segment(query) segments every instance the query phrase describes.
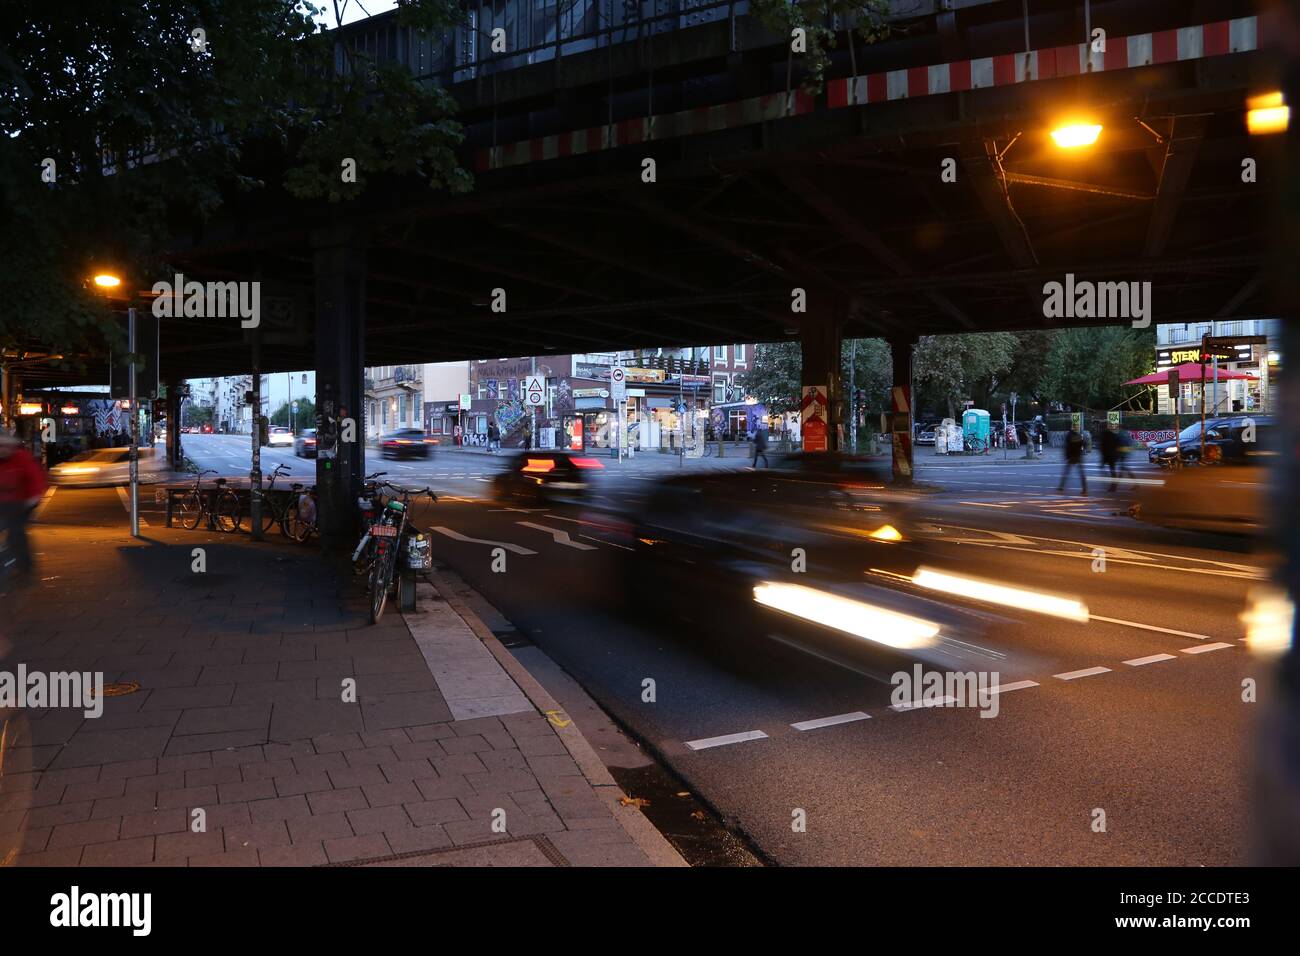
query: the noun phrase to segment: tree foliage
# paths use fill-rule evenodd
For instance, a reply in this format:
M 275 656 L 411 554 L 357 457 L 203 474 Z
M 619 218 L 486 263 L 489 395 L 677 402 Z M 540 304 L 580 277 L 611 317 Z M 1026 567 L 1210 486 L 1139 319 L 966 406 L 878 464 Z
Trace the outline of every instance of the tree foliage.
M 865 43 L 875 43 L 887 33 L 885 15 L 888 10 L 888 0 L 751 0 L 750 7 L 765 27 L 792 41 L 795 29 L 803 29 L 806 40 L 806 53 L 792 55 L 801 57 L 805 72 L 804 87 L 812 92 L 821 92 L 826 70 L 830 63 L 830 52 L 838 43 L 837 33 L 827 25 L 836 21 L 852 22 L 851 32 Z
M 1093 328 L 1073 328 L 1056 331 L 1047 355 L 1040 384 L 1042 393 L 1051 399 L 1075 406 L 1094 409 L 1111 409 L 1123 404 L 1131 391 L 1123 387 L 1124 382 L 1148 373 L 1154 368 L 1155 340 L 1154 329 L 1137 330 L 1130 328 L 1109 326 Z
M 767 406 L 770 413 L 779 413 L 796 410 L 800 407 L 801 396 L 802 356 L 800 343 L 795 340 L 768 344 L 758 344 L 749 370 L 736 378 L 747 396 L 751 396 Z
M 962 401 L 970 398 L 975 388 L 990 377 L 1006 373 L 1012 366 L 1017 345 L 1016 337 L 1009 332 L 922 336 L 918 341 L 913 360 L 913 380 L 923 399 L 946 407 L 948 417 L 956 417 Z
M 298 0 L 165 0 L 120 4 L 89 0 L 8 0 L 5 11 L 22 26 L 0 51 L 0 194 L 7 225 L 0 237 L 6 309 L 0 321 L 0 348 L 36 344 L 68 354 L 91 352 L 104 341 L 106 305 L 83 288 L 88 270 L 106 265 L 131 278 L 131 289 L 149 288 L 149 279 L 167 271 L 159 256 L 175 223 L 211 214 L 230 190 L 282 186 L 298 198 L 341 200 L 361 195 L 368 177 L 389 174 L 421 176 L 434 188 L 468 189 L 471 178 L 456 165 L 454 150 L 462 136 L 444 92 L 419 85 L 404 71 L 374 66 L 354 52 L 345 55 L 351 69 L 337 71 L 335 41 L 315 20 L 323 11 Z M 279 148 L 286 174 L 282 183 L 265 184 L 252 173 L 244 154 L 251 143 Z M 447 21 L 452 0 L 403 0 L 401 15 L 431 27 Z M 347 156 L 357 160 L 357 183 L 344 191 L 339 169 Z

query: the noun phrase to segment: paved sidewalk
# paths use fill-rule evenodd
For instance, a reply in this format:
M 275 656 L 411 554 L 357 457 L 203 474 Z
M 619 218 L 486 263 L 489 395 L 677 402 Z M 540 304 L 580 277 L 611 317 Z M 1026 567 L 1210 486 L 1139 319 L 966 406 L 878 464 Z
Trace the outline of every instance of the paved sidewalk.
M 121 865 L 681 865 L 681 860 L 635 807 L 626 807 L 582 736 L 527 675 L 463 605 L 452 606 L 427 584 L 409 625 L 394 609 L 374 628 L 365 624 L 364 595 L 343 564 L 287 542 L 150 526 L 143 541 L 131 541 L 115 490 L 59 491 L 46 503 L 33 530 L 41 580 L 23 591 L 0 596 L 0 671 L 99 671 L 127 693 L 103 698 L 103 716 L 87 718 L 79 708 L 0 710 L 0 865 L 116 866 Z M 200 548 L 207 571 L 194 572 Z M 355 700 L 343 697 L 354 681 Z

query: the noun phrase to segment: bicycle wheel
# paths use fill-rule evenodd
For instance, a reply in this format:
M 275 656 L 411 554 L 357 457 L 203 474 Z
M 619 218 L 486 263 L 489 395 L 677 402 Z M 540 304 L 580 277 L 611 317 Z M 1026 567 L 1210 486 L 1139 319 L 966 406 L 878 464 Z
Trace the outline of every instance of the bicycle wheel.
M 214 513 L 218 529 L 224 532 L 234 532 L 239 530 L 242 519 L 242 508 L 238 497 L 233 491 L 225 490 L 218 495 L 214 507 Z
M 270 532 L 276 523 L 280 523 L 283 534 L 283 527 L 284 515 L 278 511 L 274 500 L 268 495 L 264 494 L 261 509 L 261 519 L 262 531 L 264 535 Z
M 180 497 L 176 506 L 180 524 L 184 529 L 193 530 L 197 528 L 202 519 L 204 511 L 203 503 L 200 495 L 192 491 Z
M 396 551 L 395 545 L 387 544 L 376 556 L 372 566 L 370 580 L 370 623 L 375 625 L 380 619 L 385 609 Z

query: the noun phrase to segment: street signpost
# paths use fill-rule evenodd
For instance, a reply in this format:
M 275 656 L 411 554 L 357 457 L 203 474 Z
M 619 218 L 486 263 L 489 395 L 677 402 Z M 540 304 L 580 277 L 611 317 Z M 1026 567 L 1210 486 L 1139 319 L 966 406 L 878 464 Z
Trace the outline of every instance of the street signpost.
M 1170 369 L 1168 373 L 1168 383 L 1169 395 L 1174 408 L 1175 426 L 1175 454 L 1173 468 L 1181 467 L 1181 445 L 1179 412 L 1180 408 L 1179 395 L 1180 389 L 1179 374 L 1176 367 Z
M 621 462 L 622 456 L 623 408 L 627 390 L 625 369 L 621 366 L 615 364 L 610 370 L 611 394 L 614 404 L 614 414 L 610 433 L 611 446 L 614 450 L 612 456 L 618 458 Z
M 545 386 L 544 379 L 540 376 L 531 376 L 525 377 L 525 403 L 531 408 L 537 408 L 545 405 Z

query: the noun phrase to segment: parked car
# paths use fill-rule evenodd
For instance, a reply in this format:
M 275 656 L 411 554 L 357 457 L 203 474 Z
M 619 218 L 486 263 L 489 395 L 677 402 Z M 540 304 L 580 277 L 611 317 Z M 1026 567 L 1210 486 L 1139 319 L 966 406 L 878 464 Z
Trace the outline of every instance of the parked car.
M 1205 440 L 1208 455 L 1211 459 L 1231 463 L 1257 462 L 1261 458 L 1276 456 L 1275 439 L 1275 420 L 1269 416 L 1236 415 L 1209 419 L 1206 423 Z M 1197 420 L 1180 432 L 1177 440 L 1152 443 L 1148 448 L 1149 462 L 1164 467 L 1170 467 L 1179 448 L 1183 463 L 1199 463 L 1201 454 L 1201 422 Z M 1253 441 L 1247 441 L 1250 428 L 1254 428 Z
M 285 446 L 294 444 L 294 436 L 288 427 L 280 426 L 274 426 L 269 429 L 268 440 L 268 446 Z
M 387 459 L 414 458 L 427 458 L 438 440 L 430 436 L 426 436 L 422 430 L 417 428 L 408 428 L 395 431 L 379 440 L 380 457 Z
M 929 421 L 916 424 L 914 442 L 917 445 L 925 445 L 934 446 L 936 443 L 936 430 L 941 423 L 936 421 Z
M 305 429 L 298 434 L 293 443 L 295 457 L 315 458 L 317 453 L 317 446 L 316 429 Z
M 508 462 L 505 468 L 495 476 L 493 487 L 497 498 L 522 498 L 533 501 L 581 500 L 589 490 L 591 476 L 605 466 L 597 459 L 586 455 L 556 450 L 523 452 Z

